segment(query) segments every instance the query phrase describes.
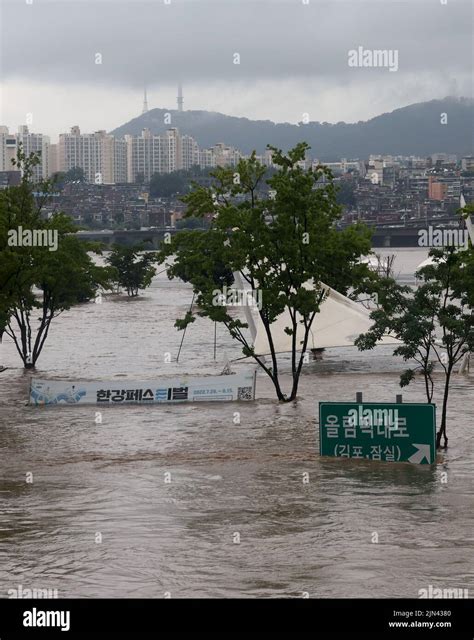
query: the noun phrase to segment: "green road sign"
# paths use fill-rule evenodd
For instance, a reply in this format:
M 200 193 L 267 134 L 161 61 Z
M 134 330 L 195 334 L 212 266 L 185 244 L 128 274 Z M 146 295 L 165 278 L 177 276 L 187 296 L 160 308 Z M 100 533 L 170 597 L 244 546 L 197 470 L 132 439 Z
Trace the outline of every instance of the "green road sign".
M 417 464 L 433 464 L 435 460 L 435 438 L 436 424 L 434 404 L 420 403 L 367 403 L 319 402 L 319 413 L 320 455 L 397 462 L 409 462 Z

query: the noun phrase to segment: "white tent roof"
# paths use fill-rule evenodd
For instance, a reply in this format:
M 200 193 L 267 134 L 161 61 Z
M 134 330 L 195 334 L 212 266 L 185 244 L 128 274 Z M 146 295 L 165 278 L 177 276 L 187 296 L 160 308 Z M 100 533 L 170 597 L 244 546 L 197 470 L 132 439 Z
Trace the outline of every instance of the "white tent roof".
M 417 266 L 415 272 L 422 268 L 426 266 L 429 266 L 435 263 L 433 257 L 428 257 Z
M 370 311 L 366 309 L 360 304 L 339 293 L 330 287 L 321 283 L 321 285 L 328 293 L 313 321 L 307 349 L 350 346 L 354 346 L 355 339 L 361 334 L 367 332 L 374 323 L 370 318 Z M 292 348 L 292 337 L 285 333 L 284 329 L 292 326 L 289 313 L 285 311 L 276 319 L 271 328 L 276 353 L 290 352 Z M 256 319 L 256 334 L 254 342 L 255 351 L 257 355 L 265 355 L 270 353 L 267 336 L 259 315 Z M 304 325 L 298 323 L 297 336 L 297 344 L 299 349 L 304 336 Z M 378 344 L 393 344 L 398 342 L 394 337 L 386 336 Z M 313 283 L 309 282 L 304 286 L 309 289 L 313 287 Z M 298 320 L 302 319 L 298 315 Z

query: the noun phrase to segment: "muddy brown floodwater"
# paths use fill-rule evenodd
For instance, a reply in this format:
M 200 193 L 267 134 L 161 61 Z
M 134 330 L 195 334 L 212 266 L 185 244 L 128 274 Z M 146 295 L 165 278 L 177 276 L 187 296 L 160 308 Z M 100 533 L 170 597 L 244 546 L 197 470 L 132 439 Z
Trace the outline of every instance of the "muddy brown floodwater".
M 418 597 L 419 589 L 430 587 L 474 589 L 474 375 L 455 377 L 449 411 L 449 448 L 433 467 L 318 457 L 317 404 L 320 400 L 354 400 L 357 390 L 373 401 L 394 401 L 402 365 L 387 346 L 365 354 L 351 349 L 328 350 L 323 360 L 305 366 L 297 403 L 280 406 L 263 374 L 257 377 L 257 401 L 250 403 L 205 403 L 197 405 L 129 406 L 102 408 L 102 424 L 96 424 L 95 406 L 37 408 L 26 405 L 29 374 L 25 374 L 8 337 L 0 348 L 0 363 L 10 368 L 0 375 L 0 597 L 7 597 L 10 588 L 57 588 L 60 597 L 198 597 L 300 597 L 305 591 L 312 597 Z M 217 334 L 217 363 L 213 361 L 213 325 L 201 319 L 189 327 L 179 364 L 163 362 L 166 351 L 176 356 L 181 336 L 173 327 L 174 319 L 184 313 L 193 295 L 184 283 L 169 282 L 163 273 L 139 299 L 106 298 L 102 304 L 89 303 L 66 312 L 54 323 L 35 375 L 79 379 L 149 379 L 160 375 L 219 373 L 226 359 L 242 355 L 220 327 Z M 396 251 L 400 279 L 407 280 L 427 253 L 412 249 Z M 421 381 L 403 391 L 405 401 L 425 401 Z M 240 425 L 233 422 L 236 410 L 241 411 Z M 33 473 L 33 483 L 26 482 L 26 474 Z

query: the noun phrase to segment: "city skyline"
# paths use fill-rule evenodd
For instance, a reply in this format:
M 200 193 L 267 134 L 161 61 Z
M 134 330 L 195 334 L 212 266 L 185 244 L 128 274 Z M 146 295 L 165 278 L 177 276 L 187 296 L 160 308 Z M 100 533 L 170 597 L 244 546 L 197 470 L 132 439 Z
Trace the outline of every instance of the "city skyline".
M 10 132 L 6 126 L 0 125 L 0 172 L 17 171 L 11 164 L 17 154 L 20 144 L 27 155 L 33 152 L 40 153 L 40 161 L 33 171 L 34 180 L 45 179 L 59 172 L 67 172 L 78 168 L 83 170 L 86 182 L 100 184 L 136 183 L 139 175 L 148 183 L 154 174 L 166 174 L 198 166 L 202 169 L 237 165 L 240 159 L 250 157 L 239 148 L 225 142 L 217 142 L 210 146 L 201 146 L 194 137 L 181 131 L 176 127 L 169 127 L 159 135 L 144 127 L 139 135 L 118 135 L 102 130 L 84 133 L 78 125 L 71 127 L 69 132 L 59 134 L 59 143 L 52 143 L 49 136 L 42 133 L 30 131 L 27 125 L 20 125 L 17 132 Z M 377 184 L 383 182 L 383 168 L 391 166 L 394 161 L 411 159 L 416 166 L 428 168 L 426 160 L 430 159 L 433 165 L 439 160 L 454 165 L 458 162 L 457 154 L 438 152 L 425 157 L 416 154 L 370 153 L 368 161 L 380 160 L 380 166 L 372 165 L 377 173 Z M 327 167 L 347 170 L 350 166 L 359 171 L 367 157 L 341 157 L 336 162 L 323 162 Z M 308 149 L 303 168 L 316 167 L 322 162 Z M 268 148 L 264 154 L 256 155 L 257 160 L 267 166 L 272 166 L 272 152 Z M 461 164 L 468 163 L 463 169 L 471 171 L 473 155 L 461 156 Z

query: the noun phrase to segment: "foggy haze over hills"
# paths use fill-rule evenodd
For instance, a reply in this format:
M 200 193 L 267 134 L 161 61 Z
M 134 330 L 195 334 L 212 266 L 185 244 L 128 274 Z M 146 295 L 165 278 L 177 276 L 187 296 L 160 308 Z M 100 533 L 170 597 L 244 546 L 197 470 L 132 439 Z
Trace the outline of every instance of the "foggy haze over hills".
M 234 146 L 247 154 L 254 150 L 262 154 L 268 143 L 286 149 L 303 140 L 307 141 L 312 147 L 312 155 L 324 161 L 332 161 L 342 157 L 353 158 L 366 158 L 371 154 L 413 155 L 424 156 L 442 151 L 460 156 L 471 154 L 473 149 L 472 140 L 465 132 L 471 131 L 474 118 L 474 101 L 466 98 L 445 98 L 411 105 L 376 117 L 364 122 L 350 123 L 340 122 L 336 124 L 313 122 L 305 124 L 274 123 L 269 120 L 252 120 L 206 111 L 183 111 L 155 108 L 129 121 L 111 132 L 116 136 L 139 135 L 145 127 L 153 133 L 162 133 L 170 127 L 177 127 L 181 133 L 192 135 L 203 148 L 219 142 Z M 447 124 L 441 124 L 442 114 L 446 114 Z

